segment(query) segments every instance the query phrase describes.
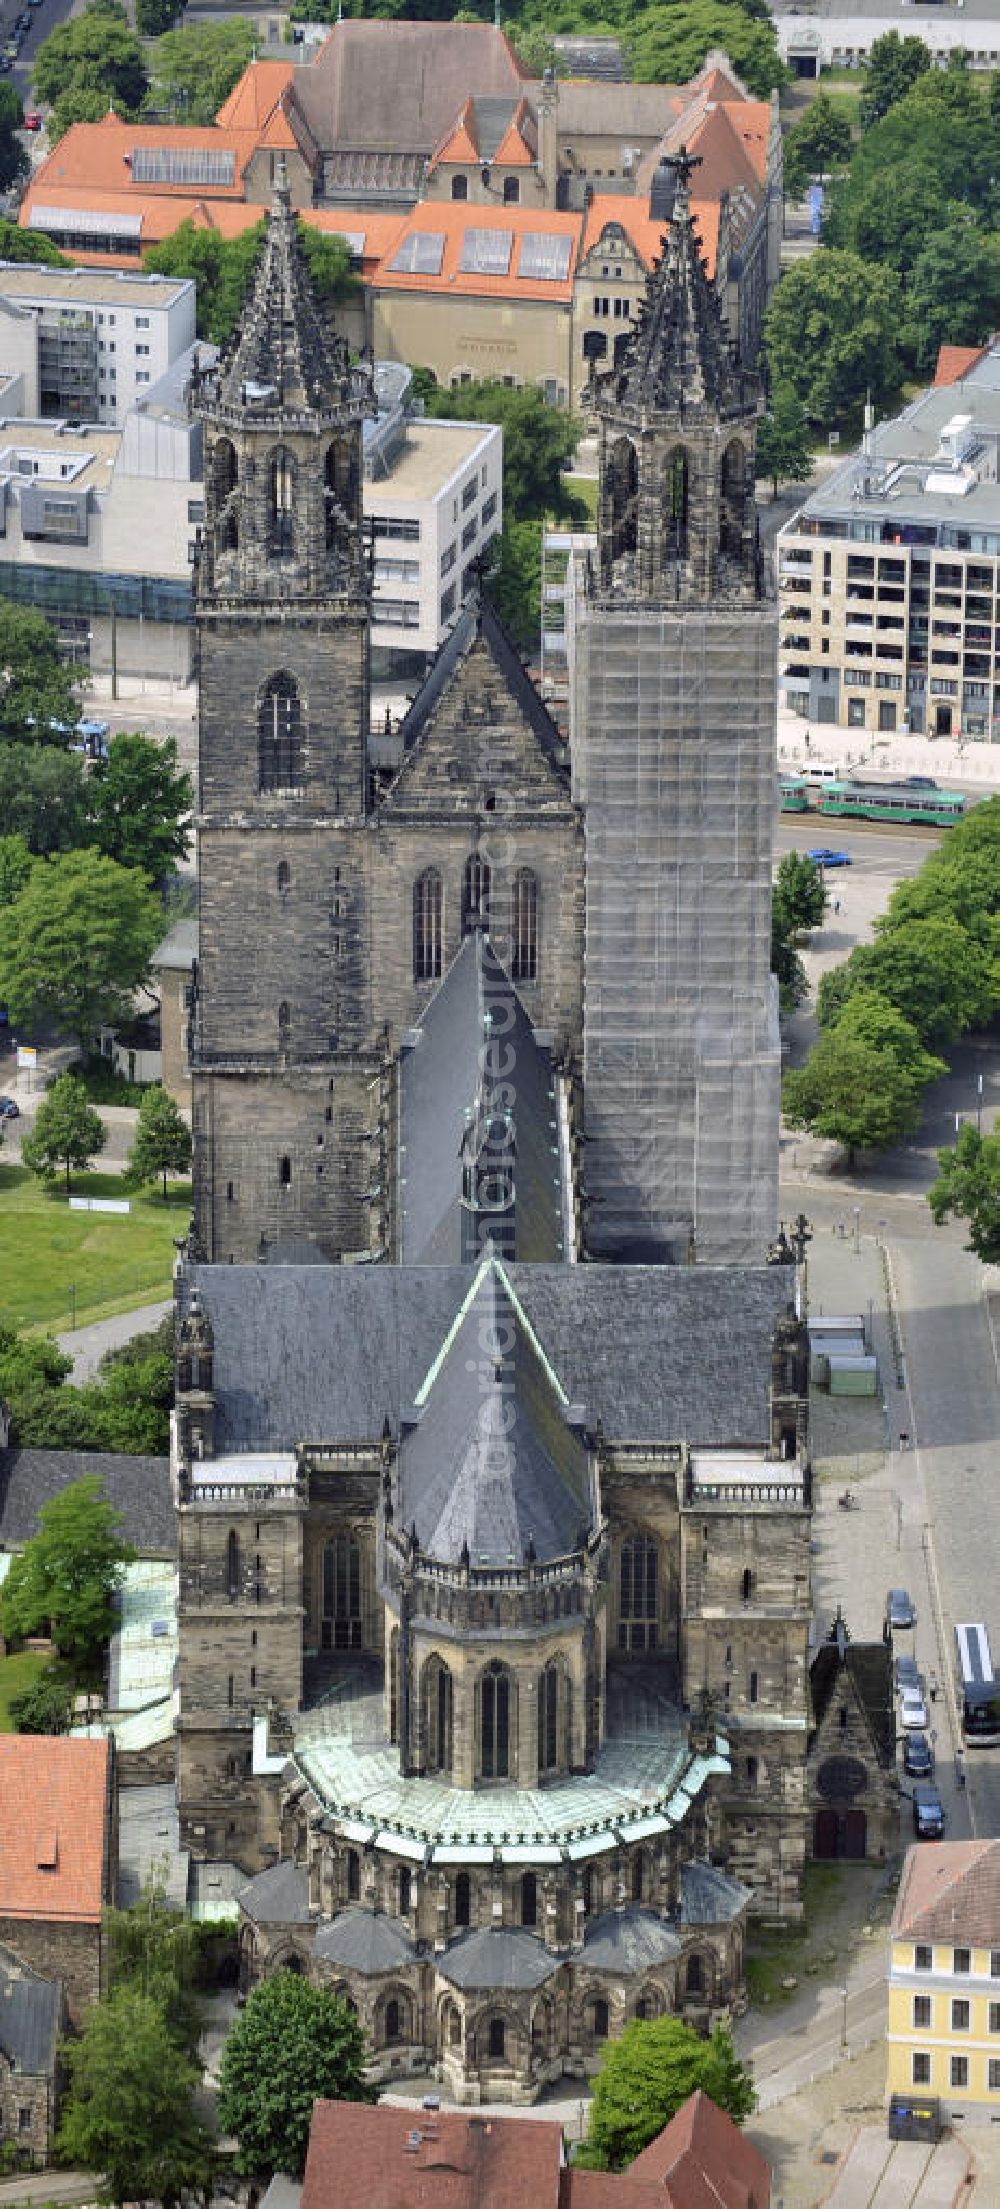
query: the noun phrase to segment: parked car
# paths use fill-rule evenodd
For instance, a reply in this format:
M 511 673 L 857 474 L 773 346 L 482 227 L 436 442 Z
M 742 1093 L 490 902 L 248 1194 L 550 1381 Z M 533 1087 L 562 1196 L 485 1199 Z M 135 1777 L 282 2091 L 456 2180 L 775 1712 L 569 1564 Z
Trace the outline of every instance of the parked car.
M 4 46 L 3 54 L 12 67 L 18 56 L 19 50 L 19 40 L 13 37 L 8 39 Z
M 925 1732 L 929 1723 L 927 1706 L 921 1688 L 904 1688 L 900 1696 L 900 1716 L 903 1730 Z
M 920 1690 L 922 1684 L 920 1672 L 916 1659 L 911 1654 L 900 1654 L 895 1658 L 894 1673 L 897 1693 L 909 1688 Z
M 850 867 L 853 863 L 851 854 L 847 851 L 824 847 L 817 847 L 807 851 L 807 857 L 817 865 L 824 868 L 835 868 Z
M 930 789 L 936 789 L 940 786 L 934 778 L 925 775 L 913 774 L 904 779 L 908 787 Z
M 943 1838 L 945 1827 L 945 1816 L 943 1803 L 936 1787 L 924 1784 L 913 1790 L 913 1824 L 918 1838 Z
M 11 1119 L 19 1117 L 19 1105 L 15 1099 L 3 1094 L 0 1098 L 0 1119 Z
M 918 1732 L 907 1732 L 904 1740 L 903 1755 L 904 1770 L 911 1776 L 922 1779 L 931 1778 L 934 1768 L 934 1756 L 929 1742 L 925 1734 Z
M 905 1588 L 898 1587 L 889 1589 L 886 1601 L 886 1615 L 889 1626 L 894 1631 L 910 1628 L 915 1625 L 916 1615 L 912 1599 Z
M 23 120 L 23 127 L 27 132 L 34 133 L 40 132 L 42 128 L 42 116 L 38 110 L 29 109 L 24 111 Z

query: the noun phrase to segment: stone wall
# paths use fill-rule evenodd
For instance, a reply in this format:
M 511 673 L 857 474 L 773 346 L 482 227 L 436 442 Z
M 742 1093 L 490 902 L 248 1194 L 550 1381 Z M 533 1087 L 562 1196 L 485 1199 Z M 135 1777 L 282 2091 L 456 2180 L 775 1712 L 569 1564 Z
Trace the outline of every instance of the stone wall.
M 61 1981 L 65 1988 L 69 2018 L 73 2025 L 78 2025 L 86 2008 L 99 1999 L 102 1989 L 102 1935 L 100 1923 L 72 1924 L 53 1920 L 10 1918 L 0 1915 L 0 1944 L 9 1947 L 22 1963 L 42 1977 Z

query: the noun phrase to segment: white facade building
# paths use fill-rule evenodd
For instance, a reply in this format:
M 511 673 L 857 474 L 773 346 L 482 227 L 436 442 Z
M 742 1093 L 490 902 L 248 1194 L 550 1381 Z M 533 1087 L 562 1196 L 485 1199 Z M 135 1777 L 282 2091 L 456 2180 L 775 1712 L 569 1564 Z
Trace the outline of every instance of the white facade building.
M 372 530 L 374 563 L 373 650 L 427 656 L 434 653 L 474 588 L 478 562 L 502 526 L 502 431 L 498 426 L 408 415 L 404 409 L 409 370 L 379 363 L 379 400 L 391 375 L 399 380 L 399 395 L 366 429 L 363 504 Z
M 43 417 L 122 424 L 129 409 L 194 342 L 196 293 L 192 280 L 101 270 L 0 262 L 0 370 L 14 370 L 24 376 L 24 411 Z

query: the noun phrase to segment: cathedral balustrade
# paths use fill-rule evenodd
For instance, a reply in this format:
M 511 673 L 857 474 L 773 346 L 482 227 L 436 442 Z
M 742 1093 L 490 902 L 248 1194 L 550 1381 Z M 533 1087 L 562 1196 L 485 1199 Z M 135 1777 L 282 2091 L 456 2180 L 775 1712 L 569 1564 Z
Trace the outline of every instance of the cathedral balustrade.
M 380 1546 L 379 1577 L 387 1593 L 398 1598 L 405 1588 L 411 1614 L 479 1631 L 485 1626 L 537 1625 L 584 1613 L 586 1583 L 607 1576 L 607 1546 L 603 1529 L 591 1536 L 583 1549 L 552 1562 L 526 1561 L 518 1566 L 489 1566 L 455 1565 L 425 1556 L 414 1548 L 410 1537 L 390 1526 L 385 1529 Z
M 709 1483 L 694 1479 L 689 1472 L 685 1485 L 684 1503 L 700 1508 L 717 1505 L 729 1510 L 735 1505 L 741 1509 L 754 1510 L 766 1507 L 807 1509 L 811 1502 L 811 1482 L 801 1475 L 797 1480 L 764 1479 L 751 1483 L 741 1481 Z

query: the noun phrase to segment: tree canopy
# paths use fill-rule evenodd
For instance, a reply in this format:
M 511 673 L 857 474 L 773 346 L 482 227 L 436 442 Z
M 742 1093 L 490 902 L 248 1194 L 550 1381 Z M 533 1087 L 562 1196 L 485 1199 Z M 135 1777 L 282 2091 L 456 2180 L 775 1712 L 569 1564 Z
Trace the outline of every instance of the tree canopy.
M 58 109 L 57 136 L 70 120 L 81 119 L 68 105 L 81 97 L 104 102 L 100 112 L 106 112 L 109 99 L 120 114 L 135 117 L 141 106 L 148 84 L 141 43 L 128 26 L 125 10 L 113 0 L 90 0 L 83 12 L 60 23 L 40 45 L 31 66 L 35 96 Z
M 96 1475 L 85 1475 L 39 1507 L 39 1531 L 13 1559 L 0 1591 L 0 1619 L 7 1639 L 18 1639 L 49 1630 L 61 1657 L 84 1674 L 97 1674 L 115 1623 L 112 1596 L 135 1553 L 123 1539 L 121 1515 L 111 1506 Z
M 779 383 L 773 389 L 768 410 L 758 421 L 756 447 L 756 476 L 771 479 L 774 499 L 778 497 L 779 485 L 782 481 L 805 482 L 813 473 L 814 461 L 805 410 L 799 397 L 789 386 Z
M 123 866 L 140 870 L 154 882 L 164 878 L 187 854 L 190 842 L 189 818 L 193 801 L 193 788 L 189 774 L 178 769 L 176 739 L 154 740 L 140 733 L 119 733 L 111 738 L 107 759 L 97 761 L 88 780 L 88 803 L 93 841 L 101 853 Z
M 127 1183 L 133 1187 L 143 1187 L 162 1177 L 163 1197 L 166 1202 L 168 1174 L 177 1177 L 190 1169 L 192 1150 L 191 1132 L 174 1099 L 160 1084 L 153 1084 L 145 1091 L 140 1105 L 136 1134 L 128 1156 Z
M 960 1128 L 955 1145 L 938 1151 L 939 1174 L 927 1197 L 935 1223 L 939 1225 L 952 1215 L 964 1219 L 971 1229 L 966 1247 L 985 1263 L 1000 1263 L 1000 1129 L 983 1135 L 968 1121 Z
M 786 74 L 779 55 L 773 23 L 752 18 L 748 10 L 733 0 L 670 0 L 670 4 L 636 8 L 622 34 L 634 81 L 685 84 L 699 72 L 712 48 L 725 51 L 752 94 L 762 100 L 784 83 Z
M 47 1023 L 89 1048 L 104 1025 L 113 1025 L 130 1015 L 134 991 L 146 975 L 150 955 L 163 930 L 160 907 L 143 874 L 87 849 L 38 861 L 18 899 L 0 911 L 0 1001 L 6 1002 L 14 1026 L 33 1031 Z
M 109 1133 L 98 1113 L 90 1106 L 83 1083 L 71 1073 L 63 1073 L 48 1089 L 38 1108 L 31 1135 L 22 1141 L 22 1158 L 25 1165 L 45 1180 L 54 1179 L 60 1169 L 64 1169 L 67 1194 L 71 1188 L 71 1170 L 84 1171 L 106 1145 Z
M 652 2141 L 694 2091 L 700 2088 L 739 2123 L 753 2111 L 756 2099 L 749 2075 L 737 2058 L 729 2032 L 719 2026 L 706 2040 L 675 2015 L 627 2024 L 619 2039 L 607 2041 L 594 2087 L 587 2141 L 577 2160 L 589 2169 L 622 2170 Z
M 376 2097 L 363 2078 L 367 2046 L 355 2012 L 329 1989 L 316 1987 L 298 1975 L 283 1970 L 258 1985 L 230 2030 L 220 2064 L 219 2121 L 224 2130 L 234 2134 L 239 2142 L 238 2168 L 256 2174 L 281 2172 L 300 2177 L 304 2168 L 313 2104 L 317 2097 L 367 2102 Z
M 789 1124 L 844 1144 L 852 1162 L 857 1149 L 886 1148 L 916 1130 L 920 1119 L 924 1082 L 945 1071 L 943 1063 L 924 1053 L 915 1030 L 905 1022 L 907 1058 L 896 1049 L 901 1029 L 881 1023 L 874 1009 L 859 1016 L 847 1011 L 835 1027 L 824 1030 L 804 1066 L 785 1073 L 782 1096 L 784 1115 Z M 870 996 L 867 1005 L 874 1008 L 879 1001 Z
M 217 22 L 204 22 L 168 29 L 157 39 L 150 58 L 150 104 L 169 111 L 172 122 L 187 124 L 210 124 L 253 57 L 256 35 L 254 23 L 235 16 Z M 156 5 L 170 7 L 170 0 L 156 0 Z M 171 6 L 171 15 L 180 11 Z
M 585 512 L 562 473 L 575 455 L 583 427 L 564 410 L 546 405 L 542 392 L 532 387 L 511 388 L 498 381 L 473 381 L 455 390 L 444 390 L 425 374 L 420 385 L 428 415 L 500 424 L 504 434 L 504 512 L 512 521 L 539 520 L 547 517 L 584 520 Z
M 173 2209 L 185 2190 L 206 2191 L 212 2174 L 212 2141 L 195 2114 L 194 2097 L 201 2073 L 173 2037 L 161 2004 L 129 1983 L 120 1986 L 88 2012 L 81 2037 L 63 2047 L 71 2080 L 58 2133 L 59 2154 L 67 2163 L 104 2174 L 114 2204 L 151 2199 Z
M 27 881 L 34 863 L 34 857 L 22 832 L 15 832 L 0 837 L 0 906 L 10 905 L 19 896 Z
M 162 1883 L 150 1875 L 138 1903 L 127 1909 L 107 1909 L 103 1915 L 111 1992 L 127 1988 L 151 1997 L 160 2007 L 171 2038 L 192 2061 L 196 2060 L 204 2013 L 197 1992 L 200 1956 L 199 1930 L 187 1912 L 169 1907 Z
M 830 971 L 821 981 L 818 1000 L 820 1026 L 832 1026 L 839 1020 L 846 1002 L 856 990 L 873 991 L 897 1008 L 929 1047 L 946 1046 L 967 1028 L 985 1025 L 993 1015 L 997 993 L 996 971 L 989 950 L 949 915 L 940 915 L 883 930 L 874 944 L 859 946 L 843 966 Z
M 835 169 L 842 167 L 850 160 L 852 145 L 851 123 L 847 111 L 826 91 L 821 89 L 800 118 L 786 135 L 783 152 L 785 193 L 789 199 L 800 197 L 807 183 L 812 179 L 823 180 Z
M 898 279 L 892 270 L 868 263 L 851 251 L 823 249 L 788 269 L 775 290 L 764 322 L 764 345 L 773 382 L 794 392 L 811 418 L 826 423 L 863 402 L 868 391 L 882 399 L 898 391 L 902 372 L 898 349 L 898 334 L 902 302 Z
M 869 129 L 903 98 L 920 76 L 933 68 L 933 57 L 923 40 L 914 35 L 901 37 L 896 30 L 890 30 L 873 42 L 865 70 L 860 116 L 863 129 Z
M 822 922 L 828 903 L 828 893 L 821 868 L 805 854 L 791 851 L 783 855 L 779 864 L 774 891 L 774 903 L 785 931 L 789 933 L 813 929 Z
M 5 599 L 0 599 L 0 740 L 66 746 L 79 713 L 79 676 L 61 656 L 57 630 L 43 615 Z

